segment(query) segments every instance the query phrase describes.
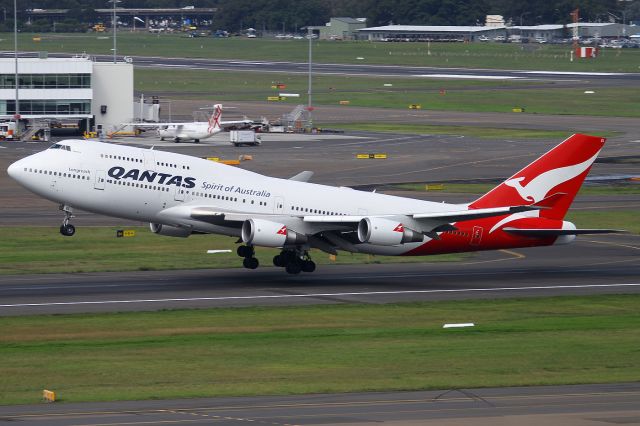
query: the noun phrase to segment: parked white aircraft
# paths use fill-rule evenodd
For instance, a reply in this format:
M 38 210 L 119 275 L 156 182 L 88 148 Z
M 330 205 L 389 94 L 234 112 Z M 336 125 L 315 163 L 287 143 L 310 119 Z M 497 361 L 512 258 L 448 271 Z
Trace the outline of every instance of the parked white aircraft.
M 216 104 L 213 108 L 212 114 L 206 122 L 159 123 L 128 123 L 127 125 L 140 128 L 156 128 L 161 140 L 170 139 L 177 143 L 192 140 L 198 144 L 200 140 L 208 138 L 228 127 L 248 125 L 252 124 L 252 120 L 221 121 L 222 109 L 222 104 Z
M 572 241 L 576 234 L 618 232 L 611 230 L 578 229 L 563 218 L 605 142 L 603 138 L 578 134 L 571 137 L 480 198 L 468 204 L 439 203 L 307 183 L 312 173 L 303 172 L 288 180 L 275 178 L 201 159 L 169 152 L 78 140 L 67 140 L 55 144 L 48 149 L 13 163 L 8 169 L 9 175 L 32 192 L 59 204 L 65 215 L 60 231 L 65 236 L 72 236 L 76 230 L 70 222 L 75 208 L 116 217 L 149 222 L 152 233 L 175 237 L 187 237 L 193 234 L 213 233 L 239 237 L 244 244 L 237 249 L 247 268 L 254 269 L 259 265 L 254 253 L 254 246 L 278 247 L 283 251 L 272 260 L 276 266 L 285 267 L 288 273 L 311 272 L 316 268 L 309 256 L 309 249 L 315 248 L 334 254 L 339 250 L 386 255 L 419 255 L 564 244 Z

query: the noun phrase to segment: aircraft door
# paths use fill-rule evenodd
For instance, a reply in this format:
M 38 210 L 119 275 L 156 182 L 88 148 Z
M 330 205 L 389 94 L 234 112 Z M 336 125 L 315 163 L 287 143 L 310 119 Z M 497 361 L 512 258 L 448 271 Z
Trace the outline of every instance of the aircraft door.
M 282 214 L 284 211 L 284 201 L 283 197 L 277 196 L 275 197 L 274 198 L 274 203 L 273 210 L 275 214 Z
M 105 188 L 105 171 L 101 170 L 99 170 L 96 172 L 94 184 L 94 189 L 99 190 L 104 190 Z
M 175 191 L 175 195 L 174 199 L 177 201 L 185 201 L 185 189 L 181 187 L 176 187 Z
M 483 231 L 483 227 L 479 226 L 474 226 L 472 230 L 472 236 L 470 244 L 473 246 L 479 246 L 482 238 Z
M 143 152 L 144 162 L 144 166 L 146 170 L 155 170 L 155 157 L 153 152 L 151 151 L 146 151 L 148 152 Z

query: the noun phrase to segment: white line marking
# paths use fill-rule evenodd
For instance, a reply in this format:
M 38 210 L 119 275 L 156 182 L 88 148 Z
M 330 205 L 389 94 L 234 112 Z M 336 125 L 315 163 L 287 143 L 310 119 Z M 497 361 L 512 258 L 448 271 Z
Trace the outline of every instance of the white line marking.
M 515 71 L 522 74 L 532 74 L 555 75 L 575 75 L 582 76 L 580 75 L 587 76 L 624 76 L 629 74 L 627 73 L 605 72 L 584 72 L 562 71 Z
M 537 290 L 551 290 L 574 289 L 603 288 L 630 287 L 640 287 L 640 283 L 618 283 L 612 284 L 570 285 L 542 286 L 514 287 L 486 288 L 452 289 L 393 291 L 350 292 L 279 295 L 230 296 L 212 297 L 184 298 L 146 299 L 120 300 L 90 301 L 62 302 L 36 303 L 2 304 L 0 307 L 10 308 L 21 307 L 60 306 L 79 305 L 125 304 L 144 303 L 179 302 L 208 301 L 243 300 L 278 299 L 299 298 L 337 297 L 354 296 L 372 296 L 422 294 L 449 293 L 480 292 L 516 291 Z
M 459 79 L 482 80 L 491 80 L 514 79 L 523 79 L 524 77 L 515 76 L 497 75 L 477 75 L 455 74 L 419 74 L 417 75 L 413 75 L 414 77 L 431 78 L 442 78 Z

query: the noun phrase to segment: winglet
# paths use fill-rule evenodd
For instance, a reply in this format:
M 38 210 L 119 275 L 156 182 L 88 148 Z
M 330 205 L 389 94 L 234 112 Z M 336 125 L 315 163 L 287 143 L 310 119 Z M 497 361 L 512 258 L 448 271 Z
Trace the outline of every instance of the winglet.
M 303 171 L 291 177 L 288 180 L 303 182 L 308 182 L 314 174 L 314 172 L 310 171 Z

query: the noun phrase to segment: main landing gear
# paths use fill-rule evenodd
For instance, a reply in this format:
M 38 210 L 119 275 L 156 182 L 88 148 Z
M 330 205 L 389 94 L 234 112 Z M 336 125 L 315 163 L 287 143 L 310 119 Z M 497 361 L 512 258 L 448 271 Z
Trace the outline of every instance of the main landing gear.
M 298 274 L 301 272 L 306 272 L 310 273 L 315 271 L 317 265 L 311 259 L 307 251 L 299 250 L 282 250 L 279 255 L 274 256 L 273 261 L 274 266 L 284 267 L 287 273 L 292 274 Z
M 65 214 L 65 217 L 61 226 L 60 227 L 60 233 L 64 236 L 73 236 L 75 233 L 75 227 L 70 223 L 70 219 L 74 217 L 73 213 L 73 209 L 70 207 L 65 205 L 61 205 L 60 208 Z
M 317 265 L 311 259 L 307 251 L 300 249 L 287 249 L 281 251 L 279 255 L 274 256 L 273 263 L 275 266 L 285 268 L 286 272 L 290 274 L 298 274 L 301 272 L 305 272 L 310 273 L 315 271 Z M 243 257 L 243 266 L 248 269 L 256 269 L 259 265 L 258 260 L 254 257 L 255 253 L 253 246 L 245 245 L 237 247 L 237 252 L 238 256 Z
M 248 269 L 256 269 L 259 265 L 258 259 L 254 257 L 255 252 L 253 246 L 242 245 L 237 248 L 237 255 L 244 258 L 243 262 L 243 266 Z

